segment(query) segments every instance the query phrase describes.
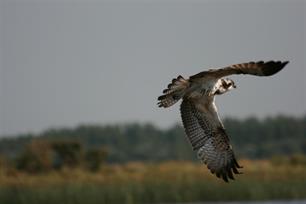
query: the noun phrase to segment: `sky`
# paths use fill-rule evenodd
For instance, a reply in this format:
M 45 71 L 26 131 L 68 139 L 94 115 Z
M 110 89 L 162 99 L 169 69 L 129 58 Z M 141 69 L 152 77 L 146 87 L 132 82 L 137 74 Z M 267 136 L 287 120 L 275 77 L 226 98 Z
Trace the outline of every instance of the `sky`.
M 306 1 L 289 0 L 285 1 L 205 0 L 201 1 L 189 0 L 100 1 L 39 0 L 2 0 L 0 6 L 0 135 L 5 136 L 29 132 L 36 133 L 50 128 L 65 127 L 74 127 L 80 124 L 106 124 L 139 122 L 144 123 L 150 122 L 164 129 L 181 121 L 179 111 L 179 103 L 168 109 L 159 109 L 156 104 L 157 98 L 171 80 L 179 75 L 187 77 L 210 68 L 217 68 L 237 63 L 264 60 L 289 60 L 290 62 L 283 71 L 271 77 L 239 76 L 231 76 L 238 88 L 215 99 L 221 117 L 233 117 L 242 118 L 253 116 L 261 118 L 283 114 L 300 117 L 306 114 Z

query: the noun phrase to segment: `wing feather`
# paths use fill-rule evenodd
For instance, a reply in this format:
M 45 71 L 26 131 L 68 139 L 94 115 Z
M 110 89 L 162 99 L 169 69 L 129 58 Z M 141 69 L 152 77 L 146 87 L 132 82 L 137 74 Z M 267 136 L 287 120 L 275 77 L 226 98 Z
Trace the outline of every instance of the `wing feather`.
M 198 157 L 203 163 L 207 165 L 211 172 L 216 174 L 217 177 L 221 177 L 224 181 L 228 182 L 228 178 L 234 179 L 233 173 L 239 174 L 237 168 L 240 168 L 235 158 L 234 153 L 229 143 L 229 139 L 225 131 L 221 122 L 215 114 L 212 114 L 208 111 L 204 111 L 196 106 L 195 102 L 191 100 L 185 98 L 181 105 L 181 115 L 183 123 L 187 137 L 191 144 L 194 151 L 196 151 Z
M 260 76 L 270 76 L 275 74 L 284 68 L 289 62 L 290 61 L 283 61 L 285 62 L 277 61 L 270 61 L 266 62 L 262 61 L 257 61 L 259 62 L 252 62 L 236 64 L 224 68 L 218 69 L 217 69 L 201 72 L 197 74 L 190 77 L 191 80 L 194 80 L 202 78 L 208 75 L 209 75 L 213 76 L 217 78 L 222 78 L 222 77 L 234 74 L 246 74 Z

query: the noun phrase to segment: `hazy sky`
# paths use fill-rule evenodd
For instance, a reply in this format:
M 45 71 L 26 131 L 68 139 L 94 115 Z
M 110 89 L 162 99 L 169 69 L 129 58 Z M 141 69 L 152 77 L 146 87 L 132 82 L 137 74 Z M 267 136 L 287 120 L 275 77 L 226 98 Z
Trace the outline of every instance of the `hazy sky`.
M 271 78 L 262 78 L 251 76 L 233 76 L 238 88 L 216 99 L 221 117 L 230 116 L 243 118 L 252 115 L 262 117 L 280 114 L 299 116 L 306 114 L 306 1 L 215 1 L 194 1 L 190 0 L 180 1 L 169 0 L 165 1 L 76 1 L 30 1 L 2 0 L 0 6 L 0 59 L 1 63 L 0 82 L 0 135 L 28 132 L 37 132 L 52 127 L 74 126 L 78 124 L 89 123 L 105 124 L 135 122 L 152 122 L 161 127 L 167 127 L 180 121 L 179 104 L 169 109 L 158 109 L 156 105 L 158 97 L 173 77 L 180 74 L 186 77 L 212 67 L 220 67 L 235 63 L 262 60 L 290 60 L 290 64 L 281 72 Z

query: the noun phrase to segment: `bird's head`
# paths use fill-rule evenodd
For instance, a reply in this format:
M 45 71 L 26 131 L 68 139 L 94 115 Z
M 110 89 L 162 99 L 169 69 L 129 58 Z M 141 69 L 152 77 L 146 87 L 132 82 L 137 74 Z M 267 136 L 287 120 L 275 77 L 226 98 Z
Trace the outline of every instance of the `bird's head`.
M 235 88 L 236 88 L 236 86 L 233 80 L 226 78 L 227 79 L 222 79 L 222 86 L 225 88 L 223 89 L 229 90 Z

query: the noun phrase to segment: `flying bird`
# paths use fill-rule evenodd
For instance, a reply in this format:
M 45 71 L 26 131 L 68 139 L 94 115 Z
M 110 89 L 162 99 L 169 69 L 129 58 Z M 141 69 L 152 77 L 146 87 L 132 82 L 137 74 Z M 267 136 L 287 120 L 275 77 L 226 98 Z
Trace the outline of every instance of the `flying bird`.
M 235 157 L 229 138 L 221 121 L 218 115 L 217 108 L 214 102 L 215 96 L 223 94 L 236 87 L 234 81 L 224 77 L 235 74 L 246 74 L 260 76 L 270 76 L 275 74 L 285 67 L 288 61 L 271 61 L 267 62 L 259 61 L 257 62 L 241 63 L 218 69 L 212 69 L 198 73 L 186 79 L 181 76 L 179 76 L 173 80 L 158 98 L 158 106 L 166 108 L 172 106 L 182 98 L 182 102 L 180 108 L 181 116 L 186 135 L 194 151 L 196 151 L 198 157 L 208 168 L 213 174 L 227 182 L 231 179 L 234 180 L 233 174 L 241 174 L 237 169 L 242 168 L 238 163 Z

